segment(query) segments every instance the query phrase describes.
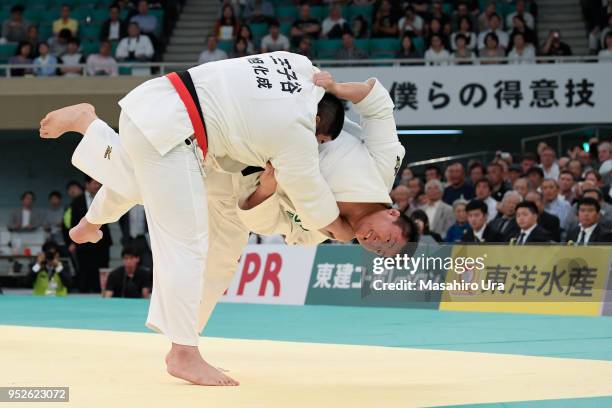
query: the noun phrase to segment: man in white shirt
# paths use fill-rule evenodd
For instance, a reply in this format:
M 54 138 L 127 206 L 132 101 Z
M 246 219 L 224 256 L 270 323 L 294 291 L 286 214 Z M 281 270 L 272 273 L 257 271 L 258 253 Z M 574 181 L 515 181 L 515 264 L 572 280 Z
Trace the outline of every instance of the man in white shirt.
M 501 24 L 501 17 L 496 13 L 491 16 L 489 20 L 489 24 L 490 28 L 486 30 L 481 32 L 478 37 L 478 49 L 481 50 L 485 48 L 485 40 L 486 36 L 490 33 L 495 33 L 498 38 L 500 46 L 505 49 L 507 48 L 509 41 L 509 37 L 507 32 L 503 31 Z
M 69 107 L 50 113 L 41 122 L 41 137 L 54 138 L 69 130 L 85 134 L 73 156 L 73 164 L 86 173 L 91 173 L 104 184 L 85 217 L 70 233 L 74 241 L 86 242 L 100 239 L 99 226 L 116 220 L 135 204 L 143 203 L 146 210 L 155 266 L 154 287 L 146 326 L 165 334 L 173 344 L 166 360 L 168 373 L 198 385 L 235 385 L 239 384 L 204 361 L 198 349 L 198 316 L 207 261 L 209 221 L 207 203 L 208 175 L 217 172 L 239 173 L 250 166 L 265 167 L 268 161 L 276 168 L 276 179 L 295 205 L 305 228 L 313 230 L 325 229 L 338 240 L 349 241 L 354 234 L 351 226 L 341 217 L 333 194 L 320 173 L 317 138 L 329 137 L 334 139 L 342 129 L 344 110 L 340 102 L 315 85 L 312 78 L 318 71 L 306 57 L 284 52 L 278 52 L 203 64 L 181 73 L 149 80 L 133 90 L 119 102 L 122 109 L 119 123 L 120 137 L 96 116 L 92 106 L 84 104 Z
M 540 162 L 539 167 L 542 168 L 544 174 L 544 178 L 557 179 L 560 171 L 559 166 L 556 160 L 556 154 L 554 150 L 550 147 L 546 147 L 541 150 L 540 156 Z
M 506 18 L 506 29 L 510 32 L 514 27 L 513 22 L 514 16 L 522 16 L 526 24 L 529 28 L 533 30 L 535 26 L 535 20 L 532 14 L 527 11 L 526 10 L 525 0 L 516 0 L 516 11 L 509 14 Z
M 483 201 L 487 205 L 488 209 L 487 214 L 487 222 L 489 222 L 495 218 L 498 213 L 497 207 L 498 201 L 491 197 L 491 186 L 490 181 L 484 178 L 479 180 L 475 184 L 475 195 L 476 199 Z
M 207 38 L 207 49 L 202 52 L 199 57 L 198 62 L 199 64 L 203 64 L 209 62 L 219 61 L 229 58 L 226 52 L 217 48 L 217 38 L 213 35 L 209 35 Z
M 128 37 L 123 38 L 118 44 L 115 57 L 119 61 L 127 61 L 142 62 L 151 61 L 155 52 L 153 46 L 149 37 L 140 33 L 140 29 L 137 23 L 131 22 L 128 27 Z M 132 70 L 132 75 L 150 75 L 151 71 L 150 68 L 134 67 Z
M 321 32 L 324 37 L 332 39 L 341 37 L 343 32 L 343 28 L 346 24 L 346 20 L 342 16 L 341 9 L 339 5 L 334 5 L 330 7 L 330 13 L 328 17 L 323 20 L 322 25 L 322 30 Z
M 287 37 L 280 33 L 280 29 L 277 22 L 272 22 L 269 26 L 269 34 L 263 37 L 261 43 L 261 47 L 262 53 L 278 51 L 288 51 L 290 47 L 290 43 Z
M 425 60 L 428 65 L 449 65 L 451 56 L 449 52 L 445 49 L 441 37 L 437 34 L 432 34 L 430 42 L 431 40 L 430 48 L 426 51 L 424 56 Z

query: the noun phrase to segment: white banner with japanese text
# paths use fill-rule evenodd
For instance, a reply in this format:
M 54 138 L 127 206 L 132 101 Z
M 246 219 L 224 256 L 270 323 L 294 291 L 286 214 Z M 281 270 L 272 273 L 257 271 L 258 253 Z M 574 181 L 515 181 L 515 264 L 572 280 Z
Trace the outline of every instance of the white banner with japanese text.
M 612 123 L 612 83 L 610 79 L 612 64 L 586 63 L 560 64 L 501 65 L 451 66 L 420 66 L 328 68 L 338 82 L 362 81 L 375 76 L 388 89 L 395 104 L 396 122 L 398 126 L 422 126 L 526 124 Z M 352 107 L 348 114 L 353 120 L 359 120 Z

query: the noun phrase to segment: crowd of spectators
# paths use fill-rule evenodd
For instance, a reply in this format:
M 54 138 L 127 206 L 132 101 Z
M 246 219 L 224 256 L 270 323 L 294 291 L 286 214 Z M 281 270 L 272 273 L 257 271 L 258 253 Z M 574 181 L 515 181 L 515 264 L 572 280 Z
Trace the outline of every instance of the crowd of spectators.
M 590 53 L 599 56 L 600 61 L 612 61 L 612 0 L 606 0 L 602 1 L 580 1 L 582 7 L 584 19 L 587 23 L 588 35 L 588 45 Z
M 38 76 L 74 76 L 83 75 L 84 68 L 88 75 L 119 75 L 118 62 L 147 62 L 159 59 L 159 48 L 163 41 L 162 21 L 158 21 L 158 16 L 150 13 L 150 3 L 146 0 L 120 0 L 104 9 L 79 9 L 79 19 L 74 17 L 72 7 L 67 4 L 62 5 L 59 11 L 59 18 L 53 21 L 29 22 L 25 17 L 26 8 L 22 5 L 14 5 L 10 10 L 10 17 L 2 23 L 0 45 L 16 45 L 14 55 L 8 59 L 7 63 L 32 66 L 11 69 L 11 76 L 33 75 Z M 133 75 L 148 75 L 152 72 L 148 69 L 136 68 L 128 71 Z M 160 9 L 161 3 L 154 3 L 155 9 Z
M 422 175 L 415 174 L 410 168 L 404 169 L 391 193 L 395 208 L 409 215 L 417 225 L 423 239 L 444 242 L 480 243 L 484 242 L 522 244 L 536 242 L 552 242 L 582 245 L 612 242 L 612 143 L 592 139 L 589 152 L 577 147 L 558 158 L 555 150 L 543 143 L 539 145 L 537 154 L 528 153 L 517 159 L 508 153 L 498 153 L 493 161 L 486 163 L 475 161 L 468 163 L 467 168 L 459 162 L 449 164 L 444 170 L 434 165 L 427 167 Z

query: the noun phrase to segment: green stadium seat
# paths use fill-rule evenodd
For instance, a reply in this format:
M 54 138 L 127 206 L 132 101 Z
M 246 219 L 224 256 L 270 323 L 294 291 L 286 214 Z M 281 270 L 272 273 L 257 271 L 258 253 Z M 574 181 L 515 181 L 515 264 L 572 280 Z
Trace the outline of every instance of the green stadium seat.
M 412 40 L 413 45 L 416 50 L 421 54 L 424 54 L 425 50 L 425 43 L 423 37 L 413 37 Z
M 27 0 L 20 3 L 26 8 L 26 12 L 33 9 L 38 10 L 45 10 L 51 6 L 53 0 Z
M 109 17 L 109 11 L 106 9 L 93 9 L 95 10 L 91 10 L 91 14 L 92 20 L 94 23 L 101 24 L 105 22 Z
M 310 9 L 310 13 L 311 17 L 318 19 L 320 21 L 321 21 L 326 17 L 323 13 L 323 7 L 319 6 L 311 6 Z
M 443 13 L 447 14 L 448 16 L 452 15 L 453 9 L 452 10 L 452 5 L 449 3 L 443 3 L 442 8 Z
M 158 22 L 154 33 L 158 38 L 162 35 L 161 34 L 164 24 L 164 13 L 163 9 L 149 9 L 149 14 L 153 15 L 157 18 L 157 22 Z
M 6 63 L 10 57 L 14 55 L 16 52 L 17 48 L 17 44 L 13 44 L 12 43 L 8 44 L 0 44 L 0 63 Z
M 47 23 L 51 24 L 57 19 L 60 17 L 60 10 L 56 8 L 54 8 L 44 12 L 42 15 L 41 23 Z
M 36 8 L 30 8 L 28 7 L 24 12 L 24 16 L 25 20 L 32 24 L 38 24 L 42 19 L 44 12 L 43 10 Z
M 79 37 L 83 40 L 92 40 L 97 41 L 99 38 L 101 27 L 100 25 L 95 24 L 88 24 L 86 25 L 81 25 L 79 29 Z
M 97 4 L 97 8 L 102 9 L 108 9 L 114 2 L 115 4 L 115 0 L 99 0 L 95 3 Z
M 250 24 L 249 27 L 252 33 L 254 40 L 254 42 L 259 43 L 259 42 L 268 32 L 268 25 L 264 23 L 257 23 L 255 24 Z
M 354 18 L 360 15 L 364 17 L 368 23 L 368 25 L 371 25 L 372 19 L 373 7 L 371 6 L 352 6 L 350 7 L 349 8 L 349 21 L 352 22 Z
M 128 17 L 129 13 L 129 11 L 125 9 L 120 11 L 120 19 L 126 21 Z
M 370 39 L 355 39 L 354 41 L 355 47 L 369 52 L 370 46 Z
M 298 11 L 296 6 L 283 6 L 276 9 L 276 16 L 281 24 L 284 23 L 292 23 L 296 19 L 298 15 Z
M 221 40 L 223 41 L 218 41 L 218 48 L 226 52 L 227 53 L 229 53 L 233 51 L 233 47 L 234 43 L 232 40 Z
M 341 6 L 341 9 L 342 17 L 348 20 L 350 16 L 349 7 L 347 6 Z M 323 6 L 321 15 L 322 15 L 321 21 L 329 16 L 331 6 Z
M 384 38 L 380 39 L 370 39 L 370 58 L 394 58 L 395 54 L 400 48 L 400 40 L 396 38 Z
M 85 41 L 81 43 L 81 49 L 83 53 L 83 54 L 88 55 L 99 52 L 100 45 L 99 42 L 95 41 Z
M 53 0 L 52 3 L 53 6 L 57 8 L 61 8 L 64 5 L 68 5 L 74 10 L 77 3 L 77 0 Z
M 45 24 L 43 25 L 39 25 L 39 39 L 42 41 L 48 41 L 49 39 L 52 35 L 52 26 L 49 24 Z
M 92 13 L 92 10 L 83 8 L 77 8 L 79 9 L 72 10 L 71 15 L 72 18 L 76 20 L 80 23 L 86 21 L 87 17 L 91 17 Z
M 280 29 L 281 33 L 288 37 L 290 37 L 291 33 L 292 23 L 281 23 L 280 25 Z
M 119 75 L 126 76 L 131 76 L 132 74 L 132 68 L 130 67 L 119 67 L 119 71 L 118 69 Z
M 314 47 L 318 58 L 325 59 L 333 59 L 338 51 L 342 46 L 342 40 L 336 40 L 322 39 L 318 40 L 314 43 Z
M 0 9 L 0 24 L 6 20 L 10 18 L 10 11 L 8 10 Z

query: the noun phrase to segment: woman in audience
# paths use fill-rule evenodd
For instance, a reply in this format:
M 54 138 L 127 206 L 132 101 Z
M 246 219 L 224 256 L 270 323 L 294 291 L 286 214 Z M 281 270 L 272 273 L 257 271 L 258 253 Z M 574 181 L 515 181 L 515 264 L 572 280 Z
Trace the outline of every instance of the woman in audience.
M 470 19 L 467 17 L 462 17 L 459 22 L 459 30 L 453 33 L 450 40 L 452 49 L 455 50 L 457 49 L 456 38 L 459 34 L 465 37 L 465 46 L 468 50 L 475 51 L 477 44 L 477 36 L 473 31 Z
M 438 234 L 434 232 L 430 231 L 429 221 L 426 212 L 420 209 L 416 209 L 418 210 L 413 211 L 410 217 L 417 227 L 419 231 L 419 235 L 421 238 L 426 237 L 430 237 L 437 242 L 442 242 L 442 237 Z
M 430 45 L 429 49 L 425 53 L 425 60 L 428 65 L 448 65 L 450 61 L 451 56 L 449 52 L 444 48 L 443 40 L 439 34 L 433 34 L 430 39 Z
M 396 54 L 396 58 L 409 59 L 413 59 L 420 58 L 423 56 L 415 48 L 412 39 L 411 35 L 408 33 L 402 37 L 401 48 Z
M 440 20 L 434 17 L 428 24 L 427 29 L 426 46 L 429 48 L 431 45 L 432 37 L 435 35 L 439 36 L 439 37 L 442 42 L 443 48 L 450 49 L 449 39 L 444 33 L 442 24 Z
M 600 51 L 599 52 L 598 56 L 599 58 L 599 62 L 605 62 L 609 63 L 612 62 L 612 32 L 608 32 L 605 38 L 605 48 Z
M 485 42 L 485 48 L 481 50 L 480 57 L 483 58 L 491 58 L 504 57 L 505 53 L 504 49 L 500 46 L 499 42 L 498 37 L 495 33 L 490 33 L 486 35 L 484 42 Z M 496 61 L 481 61 L 480 64 L 499 64 L 502 62 Z
M 248 44 L 246 39 L 242 37 L 238 37 L 235 42 L 233 48 L 233 49 L 229 56 L 231 58 L 237 58 L 246 56 L 251 55 L 248 51 Z
M 368 37 L 368 23 L 362 15 L 357 15 L 353 20 L 352 25 L 352 29 L 355 39 L 360 39 Z
M 514 47 L 513 41 L 515 34 L 522 34 L 525 43 L 533 46 L 535 52 L 535 47 L 537 44 L 537 38 L 535 32 L 527 26 L 525 21 L 523 17 L 519 15 L 513 16 L 514 28 L 509 34 L 510 38 L 510 42 L 508 45 L 508 50 L 510 50 Z
M 509 63 L 514 64 L 530 64 L 535 63 L 535 59 L 536 55 L 534 46 L 532 44 L 526 43 L 523 34 L 517 31 L 512 38 L 512 42 L 514 45 L 508 55 Z
M 8 64 L 19 64 L 21 65 L 26 64 L 32 65 L 32 59 L 30 58 L 31 50 L 31 45 L 28 41 L 24 41 L 18 44 L 16 54 L 9 59 Z M 13 68 L 10 70 L 11 76 L 19 76 L 30 75 L 32 74 L 32 70 L 28 68 Z
M 453 53 L 453 58 L 457 60 L 455 63 L 457 65 L 470 65 L 474 63 L 475 53 L 467 47 L 467 38 L 462 34 L 458 34 L 460 35 L 455 36 L 455 50 Z
M 34 67 L 35 65 L 34 72 L 36 76 L 55 76 L 57 72 L 57 58 L 49 53 L 49 47 L 46 42 L 42 42 L 39 46 L 39 56 L 34 59 L 33 63 Z
M 249 26 L 245 24 L 244 24 L 240 27 L 238 36 L 245 39 L 247 43 L 247 51 L 249 55 L 255 54 L 256 52 L 257 51 L 253 41 L 253 37 L 252 32 Z
M 239 27 L 238 20 L 235 15 L 233 7 L 229 4 L 225 4 L 222 8 L 222 13 L 221 17 L 217 20 L 214 31 L 219 40 L 234 40 L 237 36 Z

